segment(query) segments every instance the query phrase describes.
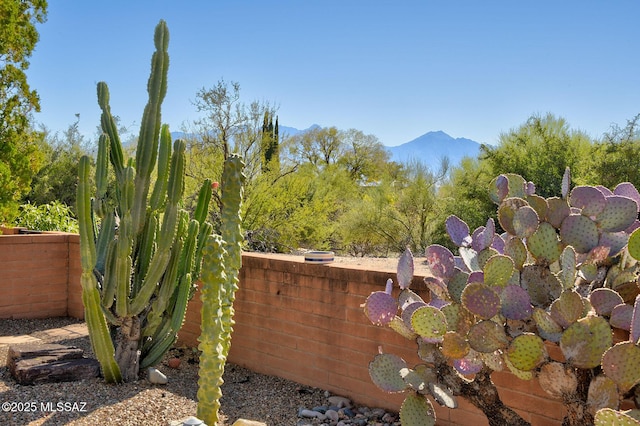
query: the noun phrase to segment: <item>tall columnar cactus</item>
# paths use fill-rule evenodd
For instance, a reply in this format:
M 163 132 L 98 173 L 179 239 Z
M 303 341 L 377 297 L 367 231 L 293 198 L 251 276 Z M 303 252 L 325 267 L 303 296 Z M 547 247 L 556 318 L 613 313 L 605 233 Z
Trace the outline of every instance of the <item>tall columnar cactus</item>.
M 87 323 L 93 348 L 108 382 L 130 381 L 138 378 L 140 368 L 156 365 L 175 341 L 185 315 L 187 303 L 193 292 L 193 282 L 198 278 L 204 244 L 213 227 L 205 221 L 211 194 L 211 182 L 205 182 L 200 192 L 195 219 L 189 220 L 189 214 L 180 208 L 184 187 L 185 143 L 179 140 L 172 146 L 169 127 L 160 125 L 160 106 L 165 95 L 168 63 L 168 31 L 165 21 L 160 21 L 155 30 L 155 48 L 148 86 L 149 100 L 144 112 L 135 160 L 129 159 L 126 163 L 114 120 L 110 111 L 108 86 L 102 82 L 98 84 L 98 102 L 102 111 L 101 121 L 103 134 L 100 138 L 96 166 L 96 188 L 92 209 L 88 157 L 81 158 L 78 191 L 78 211 L 81 241 L 83 298 Z M 108 164 L 113 168 L 116 181 L 115 195 L 107 192 Z M 156 180 L 151 191 L 151 173 L 156 169 Z
M 240 226 L 240 213 L 244 180 L 243 169 L 244 165 L 240 157 L 232 154 L 225 163 L 222 181 L 221 235 L 211 235 L 204 249 L 201 296 L 203 304 L 201 315 L 201 334 L 199 338 L 201 354 L 198 387 L 198 417 L 210 425 L 216 425 L 219 419 L 218 414 L 220 405 L 222 378 L 230 346 L 234 312 L 233 305 L 238 284 L 238 276 L 241 265 L 241 249 L 243 237 Z
M 505 232 L 498 236 L 493 218 L 472 233 L 466 223 L 453 215 L 446 220 L 446 230 L 459 251 L 457 256 L 443 246 L 430 245 L 424 254 L 432 275 L 424 279 L 430 297 L 426 300 L 409 289 L 413 276 L 413 255 L 408 250 L 400 259 L 397 276 L 400 290 L 395 298 L 390 280 L 385 291 L 371 293 L 364 306 L 365 313 L 374 324 L 390 327 L 418 344 L 418 355 L 425 363 L 412 368 L 394 354 L 380 353 L 370 364 L 370 375 L 376 385 L 388 392 L 410 392 L 400 412 L 403 426 L 431 424 L 435 421 L 433 407 L 427 396 L 450 408 L 455 408 L 457 395 L 466 398 L 485 413 L 491 425 L 524 425 L 528 423 L 501 401 L 491 378 L 493 371 L 508 371 L 524 380 L 536 379 L 551 396 L 562 400 L 567 409 L 564 425 L 604 424 L 640 424 L 640 411 L 618 412 L 620 400 L 628 397 L 640 405 L 640 288 L 638 281 L 640 250 L 640 194 L 631 183 L 622 183 L 612 190 L 598 186 L 578 186 L 570 190 L 568 170 L 563 181 L 561 197 L 544 198 L 536 195 L 534 185 L 516 174 L 501 175 L 491 182 L 490 196 L 498 205 L 498 222 Z M 613 337 L 614 328 L 629 334 L 616 344 Z

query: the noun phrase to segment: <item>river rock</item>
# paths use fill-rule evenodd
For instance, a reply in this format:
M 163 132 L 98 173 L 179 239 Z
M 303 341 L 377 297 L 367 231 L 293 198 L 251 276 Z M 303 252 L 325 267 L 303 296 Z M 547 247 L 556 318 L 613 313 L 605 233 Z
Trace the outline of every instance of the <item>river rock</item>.
M 168 380 L 167 376 L 161 372 L 157 369 L 152 367 L 149 367 L 147 371 L 148 373 L 148 379 L 150 383 L 157 384 L 167 384 Z

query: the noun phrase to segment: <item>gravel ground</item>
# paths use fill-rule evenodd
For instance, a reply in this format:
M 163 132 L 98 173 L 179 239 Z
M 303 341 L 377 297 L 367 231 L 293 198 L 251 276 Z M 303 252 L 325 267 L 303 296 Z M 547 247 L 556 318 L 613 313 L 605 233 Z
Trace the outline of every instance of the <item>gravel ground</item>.
M 10 377 L 6 364 L 8 346 L 0 344 L 0 402 L 26 403 L 27 407 L 36 406 L 36 411 L 8 412 L 0 411 L 0 425 L 30 426 L 43 425 L 167 425 L 169 421 L 182 419 L 196 413 L 197 374 L 198 370 L 197 355 L 191 349 L 175 348 L 170 351 L 158 368 L 168 376 L 168 385 L 154 385 L 145 380 L 119 385 L 108 385 L 100 378 L 74 382 L 21 386 Z M 221 413 L 224 420 L 220 426 L 229 426 L 239 418 L 262 421 L 271 426 L 296 425 L 298 409 L 302 407 L 314 407 L 327 402 L 324 391 L 299 384 L 276 377 L 259 374 L 232 364 L 227 364 L 224 379 Z M 82 322 L 68 318 L 51 318 L 34 320 L 0 320 L 0 336 L 17 335 L 29 335 L 42 339 L 42 343 L 56 343 L 83 348 L 87 357 L 93 356 L 88 337 L 63 340 L 48 335 L 43 331 Z M 69 403 L 61 411 L 41 410 L 41 403 Z M 170 369 L 167 364 L 168 357 L 181 356 L 182 362 L 178 369 Z

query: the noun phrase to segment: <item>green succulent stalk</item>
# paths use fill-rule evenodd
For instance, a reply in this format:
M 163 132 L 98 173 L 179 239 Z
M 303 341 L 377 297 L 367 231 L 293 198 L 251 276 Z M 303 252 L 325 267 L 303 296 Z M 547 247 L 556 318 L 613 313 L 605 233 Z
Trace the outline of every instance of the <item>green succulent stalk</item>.
M 126 161 L 109 104 L 109 89 L 104 81 L 97 84 L 98 102 L 102 111 L 101 122 L 103 133 L 100 137 L 95 176 L 96 185 L 93 206 L 89 181 L 90 160 L 86 157 L 81 158 L 78 191 L 78 212 L 81 242 L 83 299 L 88 327 L 94 351 L 101 365 L 106 382 L 136 381 L 140 368 L 156 365 L 175 341 L 185 315 L 187 303 L 193 292 L 193 282 L 198 278 L 204 242 L 212 227 L 206 220 L 211 191 L 210 181 L 204 182 L 198 200 L 196 220 L 190 220 L 187 212 L 181 209 L 184 186 L 186 144 L 181 139 L 172 144 L 168 126 L 160 126 L 161 113 L 160 107 L 166 92 L 167 81 L 169 33 L 165 21 L 160 21 L 155 30 L 155 48 L 148 86 L 149 100 L 144 112 L 135 159 Z M 113 169 L 116 180 L 115 195 L 108 192 L 109 163 Z M 152 189 L 151 176 L 155 168 L 156 179 Z
M 201 277 L 202 281 L 201 296 L 203 304 L 201 315 L 201 331 L 199 348 L 202 352 L 200 359 L 200 366 L 197 416 L 208 424 L 215 425 L 219 420 L 218 413 L 220 405 L 222 378 L 231 343 L 231 338 L 234 322 L 234 312 L 233 305 L 238 284 L 238 276 L 241 265 L 241 250 L 243 238 L 240 226 L 240 212 L 245 177 L 242 172 L 244 165 L 240 157 L 232 154 L 225 162 L 222 186 L 222 217 L 221 235 L 210 236 L 204 250 Z

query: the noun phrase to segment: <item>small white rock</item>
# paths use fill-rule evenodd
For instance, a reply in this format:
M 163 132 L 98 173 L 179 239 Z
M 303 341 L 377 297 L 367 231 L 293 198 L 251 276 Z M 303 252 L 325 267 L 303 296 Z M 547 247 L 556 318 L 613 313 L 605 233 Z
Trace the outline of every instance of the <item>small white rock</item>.
M 148 371 L 148 381 L 154 384 L 167 384 L 168 380 L 167 376 L 155 368 L 151 367 L 149 367 L 147 371 Z
M 267 426 L 267 424 L 266 423 L 252 420 L 240 419 L 239 419 L 234 422 L 232 426 Z

